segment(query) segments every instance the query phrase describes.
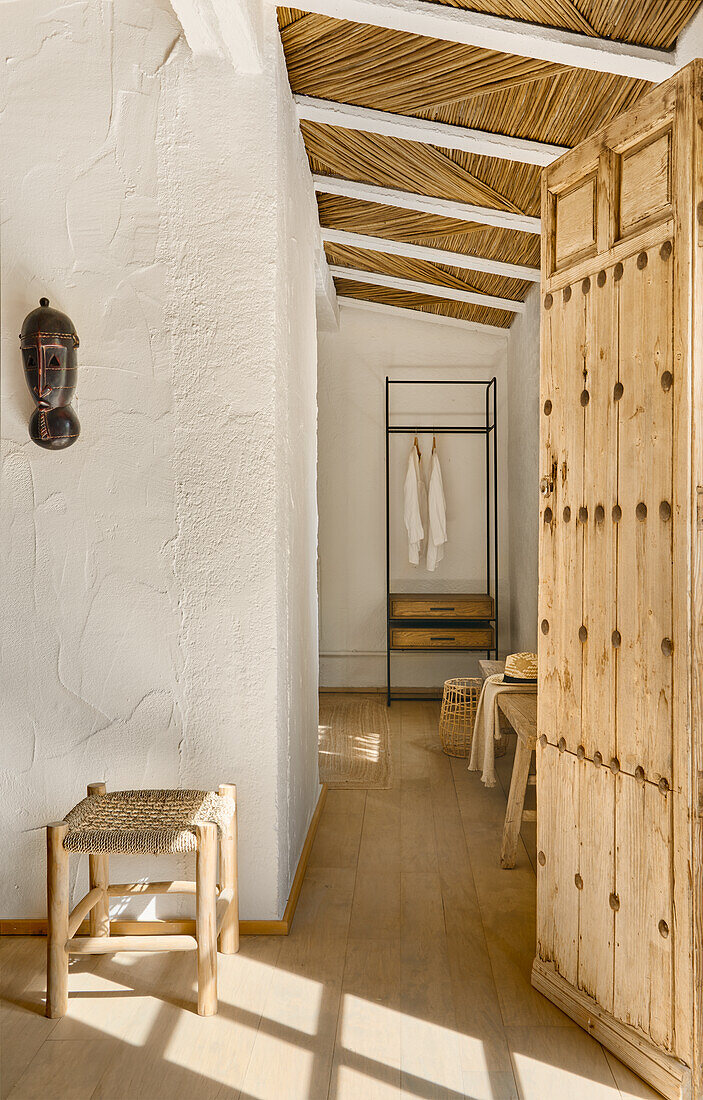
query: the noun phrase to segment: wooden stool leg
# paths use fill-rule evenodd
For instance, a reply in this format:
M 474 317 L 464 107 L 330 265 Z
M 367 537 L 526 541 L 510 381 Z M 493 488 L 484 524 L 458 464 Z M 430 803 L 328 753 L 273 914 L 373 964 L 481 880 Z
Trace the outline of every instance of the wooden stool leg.
M 196 866 L 196 928 L 197 950 L 198 1014 L 202 1016 L 214 1015 L 217 1011 L 217 970 L 216 915 L 217 861 L 217 827 L 213 822 L 196 825 L 197 843 Z
M 518 736 L 517 741 L 504 827 L 501 854 L 501 866 L 505 869 L 515 868 L 516 856 L 532 752 L 532 747 Z
M 65 1015 L 68 1005 L 68 975 L 69 957 L 67 948 L 69 908 L 69 855 L 63 845 L 67 829 L 66 822 L 56 822 L 47 826 L 47 981 L 46 1014 L 50 1019 Z
M 218 790 L 219 795 L 232 797 L 235 802 L 235 812 L 230 822 L 229 828 L 223 834 L 220 841 L 220 890 L 233 889 L 233 899 L 224 918 L 219 937 L 219 950 L 224 954 L 238 953 L 239 947 L 239 915 L 238 892 L 237 837 L 236 786 L 232 784 L 221 784 Z
M 109 936 L 110 932 L 109 909 L 109 899 L 107 891 L 109 884 L 109 857 L 107 853 L 90 853 L 89 858 L 89 881 L 90 889 L 97 887 L 103 889 L 103 897 L 91 910 L 89 914 L 89 933 L 91 937 Z M 87 790 L 88 795 L 105 795 L 107 786 L 102 782 L 89 784 Z

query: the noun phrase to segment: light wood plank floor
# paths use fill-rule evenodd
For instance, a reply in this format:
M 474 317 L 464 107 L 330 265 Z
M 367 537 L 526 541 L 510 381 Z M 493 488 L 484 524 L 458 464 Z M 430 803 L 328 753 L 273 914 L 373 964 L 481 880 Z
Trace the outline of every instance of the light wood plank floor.
M 448 759 L 437 746 L 438 704 L 406 701 L 390 708 L 395 784 L 391 790 L 329 792 L 291 936 L 287 938 L 244 938 L 240 956 L 219 957 L 220 1010 L 217 1018 L 201 1019 L 195 1013 L 194 959 L 189 955 L 114 955 L 77 959 L 72 967 L 68 1016 L 57 1022 L 43 1018 L 44 940 L 8 937 L 0 941 L 0 962 L 3 994 L 1 1095 L 15 1100 L 359 1100 L 649 1100 L 657 1095 L 529 986 L 534 945 L 534 825 L 525 827 L 515 871 L 501 871 L 498 854 L 512 756 L 498 762 L 502 786 L 487 791 L 461 761 Z

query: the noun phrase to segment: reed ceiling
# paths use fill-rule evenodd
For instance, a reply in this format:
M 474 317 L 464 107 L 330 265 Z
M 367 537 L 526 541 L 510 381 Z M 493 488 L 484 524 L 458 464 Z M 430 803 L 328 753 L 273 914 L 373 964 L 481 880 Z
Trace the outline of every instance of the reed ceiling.
M 646 81 L 572 69 L 544 61 L 514 56 L 296 11 L 297 19 L 281 29 L 292 92 L 557 144 L 574 145 L 634 103 L 649 85 Z M 282 12 L 291 14 L 292 9 L 279 9 L 279 20 Z
M 401 242 L 443 249 L 538 268 L 540 260 L 540 239 L 536 235 L 456 220 L 335 195 L 319 194 L 317 198 L 320 222 L 323 227 L 387 238 Z
M 389 305 L 447 316 L 476 323 L 508 328 L 514 316 L 512 312 L 460 302 L 412 293 L 373 285 L 354 282 L 343 279 L 335 279 L 337 293 L 341 296 L 358 298 Z
M 575 145 L 635 104 L 651 86 L 647 81 L 584 70 L 322 16 L 291 8 L 278 8 L 279 25 L 293 93 L 566 147 Z M 319 174 L 531 216 L 540 215 L 540 169 L 535 166 L 302 120 L 301 128 L 312 171 Z M 514 230 L 500 229 L 322 193 L 318 198 L 322 226 L 533 266 L 539 265 L 539 237 Z M 652 47 L 670 48 L 703 0 L 504 0 L 434 0 L 468 9 Z M 525 296 L 530 284 L 501 276 L 485 276 L 441 265 L 334 245 L 334 256 L 362 255 L 338 264 L 378 271 L 383 263 L 409 279 L 421 266 L 427 281 L 438 282 L 450 277 L 502 297 Z M 397 292 L 348 283 L 357 287 L 354 295 L 398 305 Z M 456 316 L 463 305 L 434 300 L 421 308 Z M 488 324 L 509 324 L 513 315 L 498 323 L 491 309 Z
M 673 45 L 681 30 L 693 16 L 700 5 L 701 0 L 641 0 L 637 3 L 611 0 L 435 0 L 450 6 L 573 31 L 587 35 L 614 39 L 640 45 L 667 49 Z M 283 26 L 300 19 L 305 13 L 294 8 L 279 8 L 279 24 Z
M 699 5 L 699 0 L 645 0 L 639 3 L 619 3 L 612 0 L 502 0 L 486 0 L 437 0 L 452 6 L 575 31 L 587 35 L 611 38 L 646 46 L 669 48 L 675 41 L 682 27 L 691 17 Z
M 512 212 L 538 216 L 540 204 L 540 169 L 533 165 L 520 164 L 402 140 L 303 121 L 301 127 L 311 167 L 315 172 L 448 199 Z
M 444 286 L 454 289 L 472 291 L 523 302 L 530 285 L 527 281 L 433 263 L 419 259 L 371 251 L 365 249 L 326 243 L 325 252 L 331 264 Z

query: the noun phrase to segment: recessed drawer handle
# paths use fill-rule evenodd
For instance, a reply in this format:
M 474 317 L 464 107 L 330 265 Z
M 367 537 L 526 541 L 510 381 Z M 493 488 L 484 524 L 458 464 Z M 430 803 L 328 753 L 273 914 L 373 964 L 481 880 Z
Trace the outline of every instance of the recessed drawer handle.
M 432 641 L 455 640 L 455 636 L 449 636 L 443 635 L 441 636 L 431 636 L 430 639 Z
M 454 611 L 456 607 L 452 606 L 451 607 L 447 606 L 443 606 L 441 607 L 430 607 L 429 610 L 432 611 Z

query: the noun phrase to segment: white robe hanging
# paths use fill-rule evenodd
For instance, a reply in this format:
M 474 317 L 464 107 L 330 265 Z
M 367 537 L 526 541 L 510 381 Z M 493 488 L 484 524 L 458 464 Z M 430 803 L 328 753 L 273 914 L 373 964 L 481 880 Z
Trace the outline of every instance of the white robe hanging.
M 423 528 L 423 543 L 426 542 L 428 530 L 428 491 L 423 469 L 422 459 L 421 454 L 418 458 L 418 486 L 421 524 Z M 422 553 L 422 543 L 419 551 Z
M 446 504 L 443 489 L 442 474 L 437 452 L 432 453 L 428 498 L 428 528 L 427 551 L 427 569 L 433 572 L 444 555 L 444 546 L 447 542 L 446 519 Z
M 421 503 L 421 486 L 425 488 L 421 476 L 416 447 L 413 445 L 409 458 L 404 486 L 404 519 L 408 537 L 408 548 L 409 562 L 415 565 L 419 564 L 420 552 L 425 533 L 422 520 Z

